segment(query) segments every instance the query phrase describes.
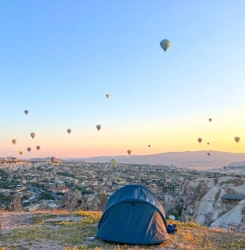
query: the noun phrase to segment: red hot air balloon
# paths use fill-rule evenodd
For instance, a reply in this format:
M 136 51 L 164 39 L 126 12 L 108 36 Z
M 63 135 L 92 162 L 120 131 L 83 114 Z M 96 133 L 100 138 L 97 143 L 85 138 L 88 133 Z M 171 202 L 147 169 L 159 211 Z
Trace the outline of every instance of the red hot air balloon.
M 54 157 L 51 157 L 51 161 L 54 162 L 56 161 L 56 157 L 52 156 Z
M 130 156 L 131 153 L 131 150 L 127 150 L 127 152 Z
M 198 142 L 201 143 L 202 142 L 202 138 L 198 138 Z
M 40 150 L 41 147 L 40 146 L 36 146 L 36 149 L 39 150 Z

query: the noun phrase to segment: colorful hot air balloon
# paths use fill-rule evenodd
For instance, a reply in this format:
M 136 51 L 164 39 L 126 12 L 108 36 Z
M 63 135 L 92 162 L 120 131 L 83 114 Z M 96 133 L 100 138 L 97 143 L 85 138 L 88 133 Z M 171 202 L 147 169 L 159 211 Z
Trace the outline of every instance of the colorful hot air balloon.
M 36 149 L 39 150 L 40 150 L 41 147 L 40 146 L 36 146 Z
M 51 161 L 54 162 L 56 161 L 56 157 L 52 156 L 54 157 L 51 157 Z
M 166 52 L 167 50 L 170 46 L 170 41 L 167 39 L 163 39 L 160 43 L 161 48 Z
M 30 111 L 26 110 L 23 112 L 27 115 L 29 112 Z
M 22 155 L 23 155 L 23 151 L 20 151 L 19 154 Z
M 202 142 L 202 138 L 198 138 L 198 142 L 201 143 Z
M 212 122 L 212 118 L 209 118 L 209 122 Z
M 108 99 L 110 95 L 108 94 L 106 94 L 106 96 Z
M 98 131 L 100 130 L 102 126 L 101 125 L 97 125 L 96 127 Z
M 13 162 L 17 162 L 18 160 L 18 158 L 14 157 L 12 159 Z
M 234 140 L 238 143 L 240 141 L 240 137 L 235 137 Z
M 32 132 L 30 135 L 32 138 L 33 140 L 35 138 L 36 134 Z
M 15 139 L 13 139 L 12 142 L 14 145 L 16 144 L 17 140 Z
M 131 150 L 127 150 L 127 152 L 130 156 L 131 153 Z
M 28 147 L 27 150 L 29 152 L 33 149 L 30 147 Z
M 115 167 L 118 163 L 117 159 L 113 158 L 110 160 L 110 165 L 114 166 Z
M 69 134 L 73 131 L 71 129 L 67 129 L 68 134 Z

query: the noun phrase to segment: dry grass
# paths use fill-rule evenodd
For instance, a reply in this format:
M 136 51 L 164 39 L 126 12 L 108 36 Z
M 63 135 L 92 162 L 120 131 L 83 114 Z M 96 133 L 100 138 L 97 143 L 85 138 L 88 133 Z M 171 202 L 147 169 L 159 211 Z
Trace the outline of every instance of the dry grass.
M 106 249 L 121 250 L 125 249 L 130 250 L 153 249 L 180 249 L 193 250 L 197 249 L 208 250 L 230 250 L 245 249 L 245 234 L 230 233 L 218 228 L 210 229 L 191 222 L 185 223 L 176 222 L 178 231 L 175 235 L 171 235 L 169 240 L 161 245 L 153 246 L 131 246 L 125 245 L 107 244 L 97 239 L 89 240 L 88 237 L 92 237 L 96 235 L 97 228 L 97 224 L 102 214 L 101 212 L 91 212 L 79 211 L 71 213 L 67 212 L 56 211 L 52 214 L 42 215 L 42 217 L 39 215 L 38 219 L 34 220 L 34 224 L 24 229 L 15 229 L 9 232 L 4 232 L 4 241 L 2 246 L 7 248 L 3 250 L 14 249 L 29 249 L 27 244 L 44 244 L 44 242 L 54 242 L 61 247 L 52 249 L 77 250 L 94 249 L 99 250 Z M 82 220 L 76 222 L 72 221 L 55 221 L 51 224 L 45 221 L 45 219 L 59 216 L 61 219 L 66 215 L 67 217 L 72 216 L 81 216 Z M 17 244 L 22 248 L 14 248 L 12 244 Z

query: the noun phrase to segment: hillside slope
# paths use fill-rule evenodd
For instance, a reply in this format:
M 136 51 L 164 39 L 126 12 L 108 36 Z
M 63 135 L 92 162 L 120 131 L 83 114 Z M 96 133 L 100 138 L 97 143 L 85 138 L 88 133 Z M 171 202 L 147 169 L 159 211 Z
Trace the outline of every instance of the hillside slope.
M 106 243 L 95 238 L 98 222 L 101 216 L 101 212 L 85 212 L 81 211 L 71 213 L 59 211 L 45 212 L 23 213 L 1 213 L 1 220 L 6 227 L 2 227 L 3 237 L 0 243 L 4 250 L 22 250 L 31 249 L 60 250 L 64 249 L 69 250 L 94 249 L 98 250 L 103 249 L 115 249 L 119 250 L 124 249 L 160 249 L 200 249 L 224 250 L 241 249 L 245 249 L 245 235 L 241 234 L 225 232 L 218 229 L 211 229 L 192 223 L 183 223 L 177 222 L 178 231 L 175 235 L 170 237 L 170 240 L 160 245 L 154 246 L 134 246 L 118 245 Z M 6 225 L 11 225 L 7 229 Z

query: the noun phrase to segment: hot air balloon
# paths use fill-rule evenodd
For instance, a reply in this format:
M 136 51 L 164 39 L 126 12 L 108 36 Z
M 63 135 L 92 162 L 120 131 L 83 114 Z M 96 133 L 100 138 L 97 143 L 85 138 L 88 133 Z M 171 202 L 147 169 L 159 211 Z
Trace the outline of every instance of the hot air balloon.
M 20 151 L 19 154 L 22 155 L 23 155 L 23 151 Z
M 40 146 L 36 146 L 36 149 L 39 150 L 40 150 L 41 147 Z
M 210 153 L 208 151 L 207 155 L 210 156 Z
M 15 139 L 13 139 L 12 142 L 14 145 L 16 144 L 17 140 Z
M 109 98 L 110 95 L 108 94 L 106 94 L 106 98 Z
M 212 118 L 209 118 L 209 122 L 212 122 Z
M 97 125 L 96 127 L 98 131 L 100 130 L 102 126 L 101 125 Z
M 28 147 L 27 150 L 29 152 L 33 149 L 30 147 Z
M 26 110 L 23 112 L 27 115 L 29 112 L 30 111 Z
M 167 39 L 163 39 L 160 43 L 161 48 L 166 52 L 167 50 L 170 46 L 170 41 Z
M 33 139 L 35 138 L 36 134 L 32 132 L 30 135 Z
M 51 157 L 51 161 L 54 162 L 56 161 L 56 157 L 52 156 L 54 157 Z
M 238 143 L 240 141 L 240 137 L 235 137 L 234 140 Z
M 201 143 L 202 142 L 202 138 L 198 138 L 198 142 Z
M 67 131 L 69 134 L 73 131 L 71 129 L 67 129 Z
M 131 153 L 131 150 L 127 150 L 127 152 L 130 156 Z
M 211 143 L 207 142 L 207 146 L 208 145 Z
M 18 158 L 14 157 L 12 159 L 13 162 L 17 162 L 18 160 Z
M 151 145 L 148 145 L 148 147 L 151 147 Z
M 114 168 L 118 163 L 117 159 L 113 158 L 110 160 L 110 166 L 111 164 Z

